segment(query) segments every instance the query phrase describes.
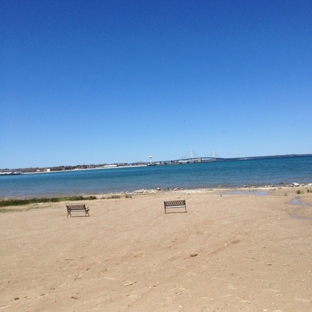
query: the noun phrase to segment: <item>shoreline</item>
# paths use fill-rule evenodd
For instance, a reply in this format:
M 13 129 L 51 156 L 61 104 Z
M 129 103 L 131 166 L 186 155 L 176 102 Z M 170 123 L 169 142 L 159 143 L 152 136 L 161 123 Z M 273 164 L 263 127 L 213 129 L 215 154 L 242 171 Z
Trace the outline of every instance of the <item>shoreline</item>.
M 105 194 L 116 194 L 145 192 L 153 192 L 157 190 L 194 189 L 215 189 L 219 191 L 223 189 L 238 189 L 242 188 L 253 189 L 267 187 L 285 187 L 293 185 L 306 187 L 312 182 L 309 174 L 312 163 L 312 158 L 292 158 L 285 160 L 232 162 L 215 162 L 211 164 L 204 163 L 199 166 L 188 164 L 181 166 L 160 166 L 156 169 L 152 167 L 130 167 L 126 169 L 112 170 L 115 168 L 101 169 L 89 169 L 65 171 L 56 173 L 50 172 L 20 175 L 15 177 L 0 177 L 0 199 L 13 198 L 57 197 L 94 194 L 98 195 Z
M 241 194 L 255 192 L 266 192 L 267 194 L 271 191 L 277 190 L 282 190 L 286 191 L 291 190 L 299 190 L 303 188 L 308 190 L 312 192 L 312 183 L 304 184 L 294 183 L 290 185 L 282 185 L 278 186 L 274 185 L 256 186 L 246 186 L 246 185 L 238 187 L 225 187 L 191 188 L 179 188 L 179 187 L 163 189 L 159 188 L 155 189 L 142 189 L 130 191 L 113 192 L 93 193 L 82 193 L 62 194 L 35 196 L 22 196 L 10 197 L 0 196 L 0 201 L 13 200 L 33 199 L 48 198 L 60 198 L 65 197 L 84 196 L 84 197 L 95 196 L 98 200 L 106 196 L 119 196 L 144 194 L 169 193 L 187 193 L 191 194 L 210 193 L 216 193 L 220 194 L 227 193 L 237 193 Z

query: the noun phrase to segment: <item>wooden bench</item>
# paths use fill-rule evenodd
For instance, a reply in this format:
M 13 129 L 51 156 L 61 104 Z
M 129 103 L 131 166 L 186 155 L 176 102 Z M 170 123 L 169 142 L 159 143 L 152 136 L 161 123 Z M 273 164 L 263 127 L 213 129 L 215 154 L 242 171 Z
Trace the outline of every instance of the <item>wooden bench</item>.
M 69 215 L 72 216 L 71 213 L 72 212 L 84 212 L 86 217 L 88 216 L 89 218 L 89 208 L 85 206 L 85 204 L 81 205 L 66 205 L 67 209 L 67 218 Z
M 164 213 L 167 213 L 167 209 L 176 208 L 184 208 L 184 212 L 187 212 L 186 208 L 186 204 L 185 200 L 176 200 L 172 201 L 164 201 Z

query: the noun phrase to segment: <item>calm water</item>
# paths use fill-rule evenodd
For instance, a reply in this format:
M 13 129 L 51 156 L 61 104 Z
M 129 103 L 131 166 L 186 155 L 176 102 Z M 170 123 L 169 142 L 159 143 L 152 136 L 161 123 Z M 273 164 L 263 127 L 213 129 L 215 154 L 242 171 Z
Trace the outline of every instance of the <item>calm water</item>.
M 101 194 L 114 192 L 141 190 L 139 189 L 173 188 L 177 187 L 190 189 L 195 188 L 236 187 L 247 185 L 248 186 L 278 185 L 282 183 L 289 184 L 293 182 L 304 183 L 312 183 L 312 157 L 294 157 L 292 158 L 264 159 L 258 160 L 231 161 L 175 165 L 152 166 L 148 167 L 105 169 L 35 174 L 28 174 L 13 176 L 0 176 L 0 198 L 7 197 L 13 198 L 33 197 L 86 194 Z

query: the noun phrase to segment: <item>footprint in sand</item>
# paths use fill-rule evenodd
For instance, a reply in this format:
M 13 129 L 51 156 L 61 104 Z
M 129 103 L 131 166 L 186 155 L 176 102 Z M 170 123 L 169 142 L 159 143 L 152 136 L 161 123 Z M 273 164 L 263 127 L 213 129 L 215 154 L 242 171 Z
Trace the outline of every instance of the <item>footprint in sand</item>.
M 236 290 L 238 288 L 236 287 L 232 284 L 228 284 L 228 288 L 232 290 Z
M 312 303 L 312 301 L 308 299 L 301 298 L 297 297 L 295 297 L 294 300 L 299 302 Z

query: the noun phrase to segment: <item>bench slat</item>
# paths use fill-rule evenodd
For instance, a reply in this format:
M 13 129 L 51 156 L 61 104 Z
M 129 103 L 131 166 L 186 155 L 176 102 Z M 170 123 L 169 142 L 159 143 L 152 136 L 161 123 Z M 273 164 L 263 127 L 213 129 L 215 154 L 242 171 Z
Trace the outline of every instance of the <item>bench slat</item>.
M 172 208 L 185 208 L 185 212 L 187 212 L 186 208 L 186 204 L 185 200 L 176 200 L 172 201 L 164 201 L 164 211 L 166 214 L 166 210 Z

